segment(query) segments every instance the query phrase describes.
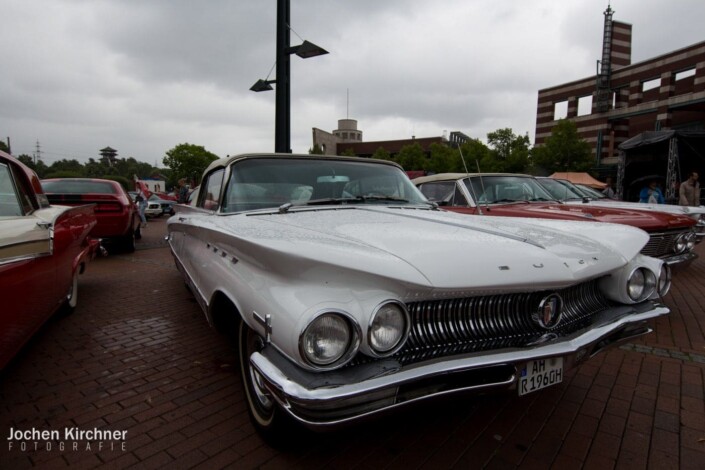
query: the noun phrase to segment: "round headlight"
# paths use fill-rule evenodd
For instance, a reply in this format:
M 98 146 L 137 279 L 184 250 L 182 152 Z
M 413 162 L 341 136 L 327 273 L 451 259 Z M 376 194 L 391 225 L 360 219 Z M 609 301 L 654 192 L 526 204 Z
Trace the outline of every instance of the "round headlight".
M 399 304 L 395 302 L 389 302 L 380 306 L 373 315 L 371 323 L 368 330 L 368 336 L 369 344 L 373 351 L 380 355 L 386 355 L 394 353 L 402 344 L 408 331 L 408 315 L 404 308 Z
M 349 322 L 346 318 L 339 314 L 335 313 L 325 313 L 314 319 L 307 327 L 302 335 L 301 344 L 302 353 L 307 360 L 314 365 L 321 366 L 326 366 L 334 363 L 339 360 L 349 352 L 353 343 L 353 331 Z
M 680 234 L 676 239 L 674 245 L 674 251 L 677 253 L 681 253 L 685 250 L 687 245 L 686 238 L 685 234 Z
M 671 279 L 672 273 L 670 267 L 664 263 L 661 268 L 658 281 L 658 292 L 660 296 L 665 296 L 670 289 L 671 285 Z
M 645 300 L 651 296 L 656 288 L 657 279 L 653 272 L 645 268 L 638 268 L 632 272 L 627 283 L 627 292 L 629 297 L 634 301 L 641 301 Z
M 694 248 L 696 244 L 696 235 L 693 231 L 686 236 L 686 250 L 691 252 Z
M 634 271 L 629 278 L 627 282 L 627 291 L 628 295 L 632 300 L 637 301 L 641 298 L 645 288 L 645 279 L 643 270 L 640 268 Z

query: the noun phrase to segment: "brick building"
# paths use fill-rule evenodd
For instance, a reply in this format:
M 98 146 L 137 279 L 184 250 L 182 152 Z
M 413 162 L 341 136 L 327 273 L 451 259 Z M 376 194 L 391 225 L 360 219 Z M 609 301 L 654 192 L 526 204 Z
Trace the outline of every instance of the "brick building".
M 705 130 L 705 42 L 698 43 L 635 64 L 631 62 L 632 26 L 612 20 L 613 11 L 608 7 L 604 13 L 605 19 L 602 55 L 596 75 L 540 90 L 538 97 L 535 139 L 534 146 L 541 146 L 559 119 L 566 118 L 576 123 L 579 135 L 591 145 L 597 167 L 608 165 L 612 169 L 618 163 L 618 144 L 645 131 L 672 129 L 685 130 Z
M 429 153 L 431 145 L 435 143 L 452 146 L 457 146 L 470 140 L 469 136 L 457 131 L 451 132 L 449 137 L 445 135 L 433 137 L 419 138 L 413 136 L 408 139 L 364 142 L 362 137 L 363 133 L 358 129 L 356 120 L 350 119 L 340 119 L 338 123 L 338 128 L 331 133 L 318 128 L 313 128 L 313 145 L 321 148 L 324 154 L 340 155 L 351 150 L 357 157 L 371 157 L 379 148 L 383 148 L 393 156 L 399 153 L 403 147 L 414 144 L 419 144 L 424 151 Z

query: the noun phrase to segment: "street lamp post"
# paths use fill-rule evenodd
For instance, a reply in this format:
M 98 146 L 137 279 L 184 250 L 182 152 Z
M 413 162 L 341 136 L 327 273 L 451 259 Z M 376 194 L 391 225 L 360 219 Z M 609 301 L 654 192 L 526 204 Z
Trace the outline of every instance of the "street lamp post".
M 291 153 L 290 142 L 291 125 L 290 110 L 290 55 L 295 54 L 302 58 L 307 58 L 327 54 L 327 51 L 306 40 L 299 46 L 290 47 L 290 0 L 277 0 L 276 71 L 276 80 L 260 79 L 249 89 L 256 92 L 272 90 L 271 84 L 276 83 L 275 120 L 275 153 Z
M 289 28 L 290 20 L 290 0 L 277 0 L 277 28 L 276 49 L 277 53 L 276 60 L 276 81 L 277 85 L 276 89 L 275 112 L 275 152 L 280 153 L 292 153 L 290 145 L 290 52 L 288 52 L 290 45 L 290 32 Z

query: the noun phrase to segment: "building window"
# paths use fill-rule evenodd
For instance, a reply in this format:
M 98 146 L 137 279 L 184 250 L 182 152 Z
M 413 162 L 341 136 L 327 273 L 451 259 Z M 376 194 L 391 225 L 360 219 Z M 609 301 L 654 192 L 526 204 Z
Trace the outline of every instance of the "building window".
M 677 72 L 676 71 L 675 77 L 675 81 L 681 80 L 695 75 L 696 71 L 695 67 L 693 67 L 693 68 Z
M 566 100 L 567 101 L 563 101 L 555 103 L 554 108 L 554 120 L 558 120 L 566 118 L 568 113 L 568 101 Z
M 580 116 L 588 115 L 592 113 L 592 100 L 593 98 L 591 94 L 586 96 L 580 97 L 578 99 L 578 106 L 577 115 Z
M 642 92 L 645 92 L 652 89 L 659 88 L 661 84 L 661 78 L 657 78 L 655 79 L 654 79 L 642 82 Z

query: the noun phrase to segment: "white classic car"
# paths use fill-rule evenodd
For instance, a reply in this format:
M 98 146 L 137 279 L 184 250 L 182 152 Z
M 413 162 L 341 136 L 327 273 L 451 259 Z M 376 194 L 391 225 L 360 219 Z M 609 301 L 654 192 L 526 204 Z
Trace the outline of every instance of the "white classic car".
M 169 243 L 178 267 L 204 311 L 209 323 L 220 330 L 237 334 L 241 374 L 253 423 L 265 437 L 275 437 L 294 421 L 315 429 L 335 426 L 419 400 L 463 391 L 512 388 L 521 396 L 560 382 L 567 370 L 609 346 L 649 332 L 648 320 L 670 312 L 659 300 L 670 288 L 670 269 L 660 260 L 638 254 L 649 238 L 645 232 L 625 225 L 512 218 L 487 218 L 442 212 L 419 192 L 397 164 L 367 159 L 297 155 L 260 154 L 235 156 L 213 162 L 205 172 L 195 206 L 177 205 L 177 214 L 168 221 Z

